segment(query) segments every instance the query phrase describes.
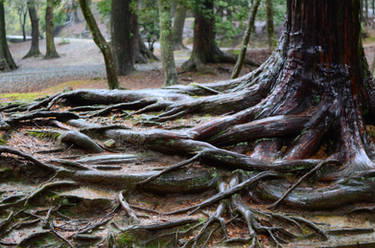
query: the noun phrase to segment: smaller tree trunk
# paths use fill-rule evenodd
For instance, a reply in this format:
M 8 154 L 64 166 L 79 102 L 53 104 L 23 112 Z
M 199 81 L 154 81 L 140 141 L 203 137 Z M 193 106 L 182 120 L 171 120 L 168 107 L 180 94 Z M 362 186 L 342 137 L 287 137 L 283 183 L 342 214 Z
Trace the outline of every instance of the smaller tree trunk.
M 158 0 L 159 9 L 160 23 L 160 38 L 161 54 L 163 67 L 165 78 L 165 85 L 170 85 L 177 84 L 178 80 L 173 51 L 172 39 L 171 10 L 171 4 L 169 0 Z
M 5 18 L 4 1 L 5 0 L 0 0 L 0 71 L 10 71 L 16 69 L 17 67 L 10 53 L 6 38 Z
M 237 59 L 233 54 L 223 53 L 225 52 L 221 51 L 216 42 L 215 35 L 216 37 L 215 28 L 214 0 L 194 0 L 197 2 L 194 6 L 194 14 L 195 18 L 194 23 L 194 37 L 193 48 L 190 59 L 182 64 L 182 71 L 192 71 L 196 70 L 201 71 L 212 71 L 212 69 L 206 67 L 207 63 L 236 63 Z M 245 63 L 255 66 L 259 66 L 260 65 L 248 59 L 245 59 Z
M 132 16 L 134 15 L 131 10 L 130 0 L 112 0 L 111 23 L 111 30 L 112 50 L 118 75 L 127 75 L 135 70 L 134 65 L 135 60 L 134 56 L 135 50 L 135 36 L 132 32 Z
M 45 58 L 48 59 L 54 58 L 58 58 L 59 56 L 56 50 L 54 39 L 53 31 L 54 27 L 53 18 L 54 0 L 47 0 L 47 5 L 45 14 L 46 30 L 46 53 Z
M 27 13 L 27 9 L 23 9 L 22 12 L 22 13 L 20 17 L 21 21 L 22 33 L 23 37 L 23 41 L 26 41 L 26 23 Z
M 24 57 L 25 58 L 36 56 L 39 56 L 41 53 L 39 47 L 39 20 L 35 6 L 35 4 L 34 0 L 28 0 L 27 5 L 28 3 L 29 18 L 30 16 L 31 25 L 32 29 L 31 34 L 32 38 L 30 50 L 29 51 Z
M 94 41 L 101 51 L 103 55 L 105 63 L 108 83 L 109 89 L 115 89 L 119 88 L 119 86 L 116 69 L 112 55 L 111 47 L 110 46 L 101 33 L 98 27 L 95 19 L 91 11 L 87 0 L 79 0 L 82 12 L 85 19 L 88 27 L 93 37 Z
M 140 36 L 137 27 L 136 38 L 137 40 L 135 44 L 135 48 L 136 52 L 135 57 L 135 63 L 148 63 L 149 61 L 150 60 L 159 61 L 159 58 L 155 55 L 153 53 L 150 49 L 149 50 Z
M 240 73 L 243 66 L 247 50 L 247 48 L 254 25 L 256 16 L 261 0 L 256 0 L 254 4 L 252 5 L 252 9 L 249 17 L 247 29 L 242 41 L 240 53 L 238 57 L 237 61 L 234 67 L 231 78 L 233 79 L 238 77 Z
M 276 44 L 276 41 L 274 31 L 274 26 L 273 9 L 273 5 L 272 0 L 266 0 L 266 4 L 267 22 L 267 26 L 268 42 L 268 46 L 270 51 L 272 51 Z
M 72 5 L 73 11 L 72 9 L 73 15 L 73 22 L 76 23 L 80 23 L 81 21 L 78 14 L 79 6 L 79 5 L 76 0 L 72 0 Z
M 174 16 L 174 21 L 172 33 L 173 33 L 173 46 L 174 50 L 178 50 L 185 49 L 187 48 L 183 45 L 183 36 L 184 26 L 186 17 L 187 7 L 182 4 L 178 1 L 177 0 L 176 8 Z

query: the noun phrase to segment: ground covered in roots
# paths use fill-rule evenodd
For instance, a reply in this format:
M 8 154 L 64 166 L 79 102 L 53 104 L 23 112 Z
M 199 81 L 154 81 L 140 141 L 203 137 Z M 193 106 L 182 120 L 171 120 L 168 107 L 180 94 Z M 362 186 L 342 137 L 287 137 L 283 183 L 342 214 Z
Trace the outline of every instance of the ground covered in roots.
M 62 93 L 28 103 L 17 102 L 5 103 L 1 106 L 0 187 L 0 247 L 277 247 L 353 247 L 371 247 L 375 244 L 374 221 L 374 200 L 373 171 L 369 170 L 334 181 L 328 176 L 338 170 L 343 163 L 331 154 L 329 140 L 323 141 L 319 149 L 306 158 L 289 160 L 282 156 L 289 152 L 288 143 L 304 136 L 298 134 L 307 121 L 304 115 L 276 115 L 258 119 L 243 104 L 254 105 L 259 95 L 250 95 L 243 83 L 258 73 L 251 74 L 230 82 L 220 82 L 212 84 L 196 84 L 158 89 L 133 91 L 81 90 Z M 375 135 L 375 127 L 367 125 L 367 134 Z M 278 138 L 286 135 L 291 137 L 279 144 Z M 255 119 L 244 125 L 240 118 Z

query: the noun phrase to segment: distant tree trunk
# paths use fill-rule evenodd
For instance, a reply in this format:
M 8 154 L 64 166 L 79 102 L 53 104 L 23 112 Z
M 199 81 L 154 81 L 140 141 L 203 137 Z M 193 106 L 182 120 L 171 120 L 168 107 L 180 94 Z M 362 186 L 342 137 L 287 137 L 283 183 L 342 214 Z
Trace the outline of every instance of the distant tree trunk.
M 58 58 L 59 56 L 56 50 L 54 39 L 53 30 L 54 30 L 53 15 L 54 4 L 54 0 L 47 0 L 47 5 L 45 14 L 46 30 L 46 53 L 45 58 L 48 59 L 54 58 Z
M 178 80 L 176 68 L 173 51 L 172 38 L 172 23 L 171 8 L 171 4 L 169 0 L 158 0 L 160 21 L 160 38 L 161 54 L 163 67 L 165 78 L 165 85 L 170 85 L 177 84 Z
M 173 37 L 173 48 L 176 50 L 186 49 L 186 48 L 183 44 L 183 35 L 184 27 L 186 16 L 187 9 L 185 5 L 181 3 L 177 0 L 176 8 L 174 16 L 173 31 L 172 29 Z
M 372 12 L 374 18 L 375 12 L 375 0 L 372 0 Z
M 365 17 L 365 23 L 367 24 L 369 18 L 368 13 L 368 0 L 364 0 L 365 2 L 365 14 L 364 19 Z
M 214 22 L 214 0 L 196 0 L 195 8 L 194 35 L 193 50 L 190 59 L 183 64 L 182 67 L 183 71 L 201 70 L 206 71 L 206 63 L 236 63 L 236 56 L 224 53 L 220 50 L 216 43 L 215 37 Z M 246 60 L 245 63 L 256 66 L 259 65 L 250 60 Z
M 116 69 L 110 45 L 107 42 L 101 33 L 98 27 L 95 19 L 91 11 L 87 0 L 79 0 L 82 12 L 85 19 L 88 27 L 93 37 L 94 41 L 101 51 L 103 55 L 105 63 L 108 83 L 109 89 L 116 89 L 120 87 L 118 82 Z
M 136 49 L 135 62 L 138 63 L 148 63 L 150 60 L 159 61 L 159 58 L 153 54 L 153 52 L 149 49 L 148 49 L 143 40 L 139 35 L 138 28 L 137 31 L 137 40 L 138 40 L 135 45 L 136 45 Z
M 272 51 L 276 44 L 275 36 L 274 31 L 274 26 L 273 9 L 273 5 L 272 0 L 266 0 L 266 4 L 267 22 L 267 26 L 268 42 L 268 46 L 270 51 Z
M 10 71 L 16 69 L 17 67 L 10 53 L 6 38 L 5 17 L 4 4 L 4 0 L 0 0 L 0 71 L 4 72 L 5 71 Z
M 127 75 L 135 70 L 134 65 L 135 58 L 134 57 L 135 37 L 132 31 L 132 16 L 133 16 L 130 4 L 132 0 L 112 0 L 111 23 L 112 50 L 115 63 L 118 75 Z
M 147 63 L 150 61 L 148 60 L 153 60 L 158 61 L 159 59 L 153 54 L 151 50 L 147 48 L 144 42 L 140 36 L 139 31 L 138 17 L 134 10 L 131 14 L 130 22 L 131 32 L 134 38 L 134 55 L 135 63 Z M 136 5 L 141 4 L 141 1 L 136 1 Z M 138 6 L 135 7 L 138 8 Z
M 80 23 L 81 21 L 78 15 L 79 3 L 78 4 L 76 0 L 72 0 L 73 16 L 73 22 L 76 23 Z
M 31 23 L 32 30 L 31 33 L 32 38 L 30 50 L 29 51 L 24 57 L 25 58 L 36 56 L 39 56 L 41 53 L 39 47 L 39 20 L 35 6 L 35 4 L 34 0 L 28 0 L 27 4 Z
M 247 47 L 250 39 L 251 33 L 252 33 L 254 29 L 254 25 L 256 16 L 261 0 L 256 0 L 252 7 L 251 11 L 249 16 L 247 29 L 242 41 L 240 53 L 238 57 L 237 61 L 234 67 L 231 78 L 233 79 L 238 77 L 240 73 L 243 66 L 247 50 Z
M 26 41 L 26 26 L 27 12 L 27 8 L 22 8 L 22 10 L 20 10 L 20 16 L 19 14 L 20 19 L 20 23 L 22 31 L 23 39 L 23 41 Z

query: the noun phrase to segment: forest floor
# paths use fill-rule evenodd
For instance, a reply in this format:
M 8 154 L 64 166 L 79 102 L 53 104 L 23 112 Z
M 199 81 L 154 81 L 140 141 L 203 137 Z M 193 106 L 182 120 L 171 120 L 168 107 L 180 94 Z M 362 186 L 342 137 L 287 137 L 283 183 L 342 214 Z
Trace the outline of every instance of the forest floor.
M 213 188 L 198 190 L 194 193 L 155 193 L 161 188 L 155 188 L 148 190 L 131 190 L 127 187 L 126 178 L 136 175 L 141 178 L 185 159 L 174 154 L 166 154 L 114 144 L 109 145 L 107 140 L 94 139 L 101 146 L 108 150 L 94 155 L 75 146 L 64 146 L 58 137 L 67 132 L 84 130 L 68 123 L 55 122 L 46 125 L 33 119 L 21 123 L 15 131 L 1 132 L 1 143 L 30 155 L 43 163 L 80 171 L 84 167 L 84 173 L 103 173 L 107 175 L 126 175 L 123 179 L 107 181 L 104 176 L 94 181 L 51 176 L 46 169 L 42 170 L 26 157 L 2 154 L 3 158 L 0 169 L 0 247 L 110 247 L 111 234 L 122 234 L 116 237 L 117 247 L 181 247 L 183 243 L 194 237 L 209 215 L 215 213 L 215 204 L 187 216 L 180 214 L 167 215 L 161 214 L 195 205 L 212 196 L 216 192 Z M 372 213 L 355 213 L 343 215 L 339 212 L 317 213 L 302 212 L 298 210 L 278 209 L 275 213 L 291 216 L 301 216 L 314 223 L 330 235 L 328 240 L 322 242 L 308 226 L 301 231 L 303 235 L 282 247 L 289 248 L 298 247 L 302 248 L 323 247 L 331 248 L 346 247 L 375 247 L 375 219 Z M 126 111 L 101 117 L 89 118 L 91 124 L 108 125 L 120 125 L 133 130 L 165 129 L 172 130 L 194 126 L 218 118 L 213 115 L 196 116 L 189 115 L 173 121 L 168 121 L 157 126 L 140 122 L 142 116 L 137 114 L 125 117 Z M 228 238 L 246 237 L 247 231 L 245 223 L 238 221 L 230 221 L 232 217 L 228 214 L 224 216 L 228 230 Z M 208 247 L 249 247 L 249 244 L 227 244 L 222 242 L 223 235 L 214 224 L 212 229 L 216 231 L 208 242 Z M 195 161 L 185 172 L 183 177 L 200 177 L 199 172 L 208 169 L 205 165 Z M 124 196 L 138 218 L 136 223 L 129 215 L 129 211 L 119 205 L 119 192 L 124 189 L 129 190 Z M 152 223 L 170 223 L 182 220 L 187 220 L 186 224 L 163 229 L 152 230 Z M 244 199 L 252 207 L 262 211 L 267 211 L 266 206 L 255 202 L 247 195 L 243 194 Z M 277 247 L 264 234 L 258 237 L 265 248 Z M 197 222 L 200 227 L 185 235 L 181 234 L 194 226 Z M 178 174 L 172 172 L 170 178 L 161 180 L 180 180 Z M 67 111 L 69 107 L 54 107 L 53 111 Z M 94 112 L 90 110 L 86 113 L 80 112 L 82 119 Z M 223 171 L 217 169 L 209 172 L 212 176 Z M 152 239 L 159 236 L 166 235 L 165 238 Z M 351 235 L 341 230 L 351 230 Z M 142 227 L 150 228 L 150 231 L 142 230 Z M 123 232 L 120 228 L 129 228 Z M 292 228 L 287 230 L 296 231 Z
M 36 167 L 26 158 L 9 154 L 0 166 L 0 247 L 60 247 L 74 245 L 70 247 L 109 247 L 112 233 L 121 233 L 120 229 L 133 223 L 126 208 L 119 206 L 119 191 L 123 189 L 117 182 L 85 182 L 52 176 Z M 40 161 L 72 169 L 108 173 L 112 175 L 128 175 L 153 173 L 185 158 L 172 154 L 168 155 L 109 144 L 106 140 L 95 140 L 100 146 L 110 148 L 100 154 L 92 154 L 71 146 L 64 147 L 57 137 L 66 132 L 84 130 L 66 123 L 52 122 L 45 126 L 37 121 L 22 122 L 18 128 L 12 132 L 0 132 L 0 143 L 33 156 Z M 0 102 L 19 100 L 31 101 L 36 98 L 54 94 L 65 89 L 100 88 L 107 88 L 104 73 L 103 60 L 95 45 L 87 40 L 78 41 L 65 39 L 56 41 L 61 58 L 53 60 L 45 60 L 41 57 L 37 58 L 21 60 L 29 46 L 28 42 L 11 45 L 12 52 L 20 68 L 14 72 L 2 74 L 0 80 Z M 331 235 L 327 241 L 319 240 L 309 227 L 302 230 L 303 235 L 283 247 L 325 247 L 329 248 L 348 247 L 375 247 L 375 219 L 373 213 L 353 213 L 344 215 L 338 212 L 324 213 L 299 212 L 299 210 L 280 209 L 274 213 L 303 216 Z M 133 209 L 143 227 L 156 222 L 169 223 L 185 217 L 195 223 L 202 225 L 210 214 L 214 213 L 216 208 L 210 206 L 187 217 L 183 215 L 167 215 L 159 214 L 194 205 L 215 194 L 212 189 L 193 194 L 153 194 L 147 191 L 134 191 L 122 194 Z M 128 115 L 126 111 L 101 117 L 89 118 L 93 123 L 103 125 L 120 125 L 133 130 L 151 130 L 161 128 L 168 130 L 191 127 L 217 118 L 213 115 L 194 116 L 190 115 L 172 121 L 168 121 L 159 126 L 142 124 L 140 114 Z M 179 237 L 177 233 L 183 232 L 193 226 L 189 223 L 172 229 L 173 235 L 169 235 L 167 240 L 150 240 L 161 233 L 152 230 L 148 233 L 128 232 L 122 236 L 124 244 L 138 243 L 138 247 L 177 247 L 196 235 L 198 228 L 192 234 Z M 121 86 L 130 89 L 155 88 L 163 85 L 163 75 L 158 61 L 147 65 L 137 65 L 137 72 L 125 77 L 120 77 Z M 209 82 L 228 79 L 233 65 L 220 64 L 211 66 L 217 70 L 215 74 L 185 73 L 178 75 L 182 84 Z M 245 223 L 238 221 L 231 222 L 231 216 L 225 216 L 229 238 L 245 237 L 247 233 Z M 218 230 L 207 243 L 211 247 L 227 247 L 230 245 L 221 243 L 223 235 Z M 259 63 L 263 62 L 269 54 L 266 50 L 254 49 L 248 53 Z M 370 40 L 364 45 L 370 66 L 375 53 L 375 46 Z M 189 51 L 176 51 L 176 59 L 178 66 L 189 57 Z M 267 206 L 257 204 L 244 195 L 244 200 L 255 208 L 265 212 Z M 201 170 L 205 165 L 195 162 L 185 175 Z M 266 236 L 259 235 L 264 247 L 276 247 Z M 335 232 L 337 229 L 355 230 L 351 235 Z M 68 107 L 53 107 L 53 111 L 66 111 Z M 80 112 L 81 117 L 86 117 L 96 111 Z M 249 244 L 242 245 L 235 244 L 229 247 L 249 247 Z M 252 67 L 245 67 L 243 74 L 252 71 Z M 1 115 L 12 115 L 5 112 Z

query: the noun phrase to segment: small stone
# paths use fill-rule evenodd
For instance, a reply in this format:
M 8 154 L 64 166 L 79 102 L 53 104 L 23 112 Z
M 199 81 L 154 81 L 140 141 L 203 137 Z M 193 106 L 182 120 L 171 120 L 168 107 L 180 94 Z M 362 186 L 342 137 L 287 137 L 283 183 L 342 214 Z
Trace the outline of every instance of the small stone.
M 63 90 L 64 93 L 67 92 L 73 91 L 73 88 L 69 86 L 70 87 L 65 87 Z
M 113 148 L 114 147 L 116 142 L 114 141 L 116 140 L 110 139 L 108 140 L 107 140 L 103 143 L 105 147 L 109 148 Z

